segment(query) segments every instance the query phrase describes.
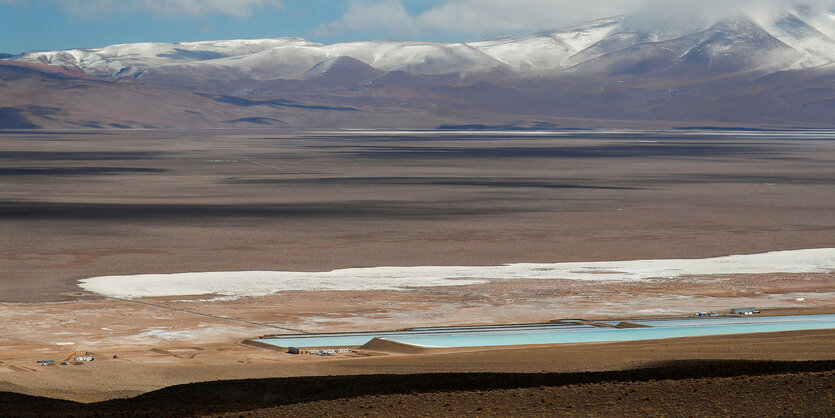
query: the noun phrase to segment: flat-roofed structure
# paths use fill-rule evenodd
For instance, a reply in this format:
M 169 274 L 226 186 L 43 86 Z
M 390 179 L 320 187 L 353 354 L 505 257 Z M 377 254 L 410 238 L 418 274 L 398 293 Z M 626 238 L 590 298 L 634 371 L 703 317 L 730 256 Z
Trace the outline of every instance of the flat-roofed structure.
M 752 307 L 749 308 L 734 308 L 730 310 L 731 315 L 732 314 L 740 314 L 747 315 L 759 313 L 761 312 L 756 308 Z

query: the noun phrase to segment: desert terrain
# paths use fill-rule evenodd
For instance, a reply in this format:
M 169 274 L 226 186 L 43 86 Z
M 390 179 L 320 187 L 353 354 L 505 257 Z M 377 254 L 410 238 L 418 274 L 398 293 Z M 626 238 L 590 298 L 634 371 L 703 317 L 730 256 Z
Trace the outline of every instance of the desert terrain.
M 0 328 L 0 390 L 90 403 L 133 396 L 172 385 L 213 380 L 329 375 L 474 372 L 587 372 L 641 367 L 660 361 L 699 359 L 817 361 L 833 360 L 832 330 L 745 336 L 706 337 L 646 342 L 524 348 L 520 350 L 451 350 L 413 355 L 373 351 L 330 358 L 301 357 L 244 345 L 240 341 L 263 334 L 397 329 L 417 326 L 536 322 L 565 318 L 599 319 L 681 315 L 753 305 L 771 312 L 829 313 L 835 310 L 835 276 L 832 272 L 705 275 L 628 282 L 506 279 L 471 285 L 371 291 L 283 291 L 259 298 L 209 294 L 131 299 L 108 298 L 82 289 L 77 281 L 95 276 L 214 271 L 326 271 L 343 268 L 385 266 L 496 266 L 508 263 L 700 258 L 835 246 L 835 146 L 826 133 L 676 132 L 555 132 L 551 133 L 403 132 L 181 131 L 90 131 L 10 131 L 0 134 Z M 90 352 L 97 361 L 77 366 L 36 366 L 37 359 L 67 360 Z M 820 373 L 821 391 L 832 374 Z
M 20 357 L 5 364 L 26 364 L 4 374 L 17 382 L 0 385 L 0 403 L 9 414 L 44 416 L 144 415 L 178 416 L 182 415 L 255 412 L 261 415 L 286 415 L 319 416 L 331 414 L 352 416 L 398 414 L 409 416 L 419 415 L 552 414 L 605 415 L 625 406 L 624 414 L 635 415 L 679 415 L 688 404 L 693 416 L 714 416 L 719 413 L 740 416 L 758 415 L 769 408 L 777 414 L 790 415 L 805 412 L 821 417 L 833 412 L 831 330 L 673 339 L 654 341 L 474 349 L 436 349 L 414 354 L 363 350 L 349 357 L 300 356 L 238 345 L 209 345 L 118 353 L 118 360 L 106 357 L 116 351 L 91 352 L 100 359 L 82 366 L 36 366 Z M 760 391 L 768 390 L 769 396 L 762 398 Z
M 490 389 L 407 394 L 366 395 L 353 398 L 302 402 L 284 406 L 255 410 L 248 416 L 317 416 L 334 415 L 357 416 L 425 416 L 427 410 L 445 416 L 770 416 L 778 415 L 825 416 L 831 413 L 833 405 L 833 382 L 835 378 L 831 372 L 806 373 L 712 378 L 686 378 L 673 380 L 636 382 L 607 381 L 600 383 L 571 384 L 507 389 Z M 769 400 L 763 401 L 763 392 L 769 393 Z
M 667 258 L 695 258 L 833 246 L 835 216 L 832 212 L 835 144 L 814 133 L 792 135 L 633 133 L 492 134 L 486 133 L 352 133 L 260 131 L 99 131 L 87 132 L 6 131 L 0 143 L 0 173 L 3 274 L 2 302 L 74 301 L 77 280 L 100 275 L 247 270 L 322 271 L 346 267 L 444 265 L 498 265 L 517 262 L 604 261 Z

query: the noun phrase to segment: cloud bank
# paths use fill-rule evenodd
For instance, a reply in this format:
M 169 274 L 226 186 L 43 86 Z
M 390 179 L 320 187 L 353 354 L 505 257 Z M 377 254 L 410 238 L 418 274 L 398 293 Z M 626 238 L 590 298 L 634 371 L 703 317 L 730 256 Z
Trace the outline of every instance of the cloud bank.
M 585 21 L 625 14 L 635 15 L 634 23 L 646 25 L 687 23 L 691 25 L 712 23 L 724 18 L 742 14 L 754 16 L 771 15 L 803 6 L 814 13 L 835 9 L 835 0 L 596 0 L 581 2 L 574 0 L 442 0 L 431 2 L 429 7 L 417 12 L 408 12 L 408 0 L 354 0 L 349 3 L 347 11 L 339 19 L 320 25 L 314 32 L 316 36 L 336 36 L 348 33 L 356 33 L 405 38 L 430 38 L 447 35 L 465 35 L 471 37 L 482 37 L 513 33 L 530 32 L 557 28 Z
M 835 0 L 680 0 L 676 1 L 664 0 L 646 0 L 644 6 L 635 12 L 632 20 L 649 24 L 659 24 L 659 22 L 668 22 L 673 24 L 706 25 L 712 24 L 729 17 L 745 16 L 756 20 L 767 20 L 788 13 L 797 13 L 805 15 L 822 15 L 835 8 Z
M 443 34 L 491 35 L 499 33 L 528 32 L 567 25 L 572 23 L 631 12 L 637 9 L 646 0 L 593 0 L 580 7 L 576 0 L 456 0 L 435 2 L 435 6 L 416 13 L 409 13 L 402 0 L 356 0 L 349 3 L 347 12 L 337 20 L 319 26 L 315 32 L 317 36 L 331 36 L 351 32 L 377 33 L 397 37 L 422 37 Z

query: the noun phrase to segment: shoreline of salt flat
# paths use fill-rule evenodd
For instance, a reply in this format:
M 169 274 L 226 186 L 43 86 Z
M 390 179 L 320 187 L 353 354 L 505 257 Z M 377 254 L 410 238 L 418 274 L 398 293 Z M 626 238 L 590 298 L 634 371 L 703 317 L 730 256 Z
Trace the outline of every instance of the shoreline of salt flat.
M 185 296 L 212 294 L 224 296 L 265 296 L 283 291 L 346 291 L 369 290 L 407 290 L 411 288 L 428 287 L 462 286 L 488 283 L 492 280 L 532 279 L 539 280 L 636 281 L 652 278 L 673 278 L 698 275 L 799 273 L 827 273 L 835 271 L 835 248 L 819 248 L 695 259 L 662 259 L 600 262 L 524 263 L 505 264 L 500 266 L 430 266 L 349 268 L 320 272 L 261 271 L 197 272 L 162 274 L 147 274 L 94 277 L 80 280 L 78 285 L 83 289 L 103 296 L 129 299 L 147 297 Z

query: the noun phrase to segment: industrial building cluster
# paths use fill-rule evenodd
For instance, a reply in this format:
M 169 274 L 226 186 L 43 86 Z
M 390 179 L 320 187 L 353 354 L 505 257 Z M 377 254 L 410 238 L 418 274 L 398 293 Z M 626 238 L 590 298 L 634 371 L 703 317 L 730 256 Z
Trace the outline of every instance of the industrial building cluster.
M 750 307 L 748 308 L 735 308 L 731 309 L 729 313 L 732 315 L 748 315 L 759 314 L 761 311 L 754 307 Z M 718 317 L 722 315 L 716 313 L 710 312 L 700 312 L 693 316 L 701 318 L 708 317 Z
M 54 360 L 39 360 L 35 361 L 42 366 L 53 366 L 59 363 L 61 366 L 76 365 L 80 365 L 94 360 L 94 357 L 87 355 L 83 355 L 85 356 L 70 357 L 58 363 Z
M 301 354 L 316 355 L 325 356 L 329 355 L 350 353 L 354 351 L 346 348 L 334 349 L 310 349 L 294 347 L 289 347 L 288 352 L 291 354 Z

